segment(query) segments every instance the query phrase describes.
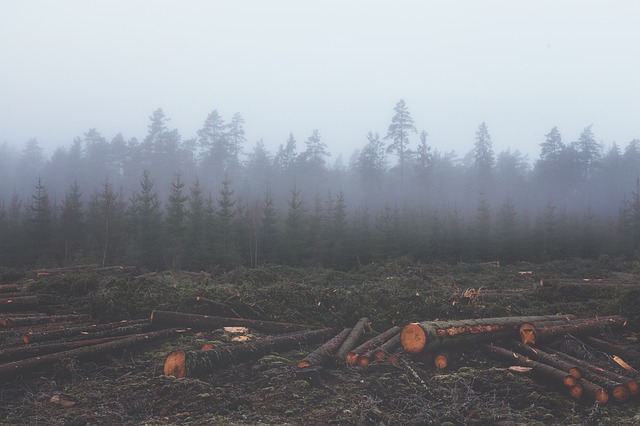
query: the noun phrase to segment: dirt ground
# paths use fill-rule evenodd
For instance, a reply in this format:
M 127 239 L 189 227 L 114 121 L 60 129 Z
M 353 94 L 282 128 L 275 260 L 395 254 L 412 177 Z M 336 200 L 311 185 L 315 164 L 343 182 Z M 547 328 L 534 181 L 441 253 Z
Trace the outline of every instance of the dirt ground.
M 257 425 L 371 424 L 498 425 L 632 425 L 640 423 L 638 400 L 603 405 L 571 398 L 565 391 L 521 373 L 510 371 L 505 364 L 489 357 L 476 346 L 467 347 L 455 356 L 453 366 L 441 372 L 408 358 L 397 365 L 374 363 L 365 368 L 338 366 L 302 376 L 294 365 L 316 346 L 303 346 L 293 351 L 271 354 L 254 361 L 218 370 L 206 377 L 178 379 L 161 374 L 165 355 L 178 348 L 197 349 L 205 342 L 227 342 L 232 336 L 218 331 L 186 333 L 178 338 L 82 362 L 70 358 L 53 367 L 4 381 L 0 386 L 0 424 L 13 425 Z M 584 317 L 596 315 L 624 315 L 630 322 L 623 333 L 604 336 L 637 349 L 640 289 L 635 287 L 637 265 L 624 263 L 571 261 L 540 265 L 420 264 L 403 258 L 346 272 L 314 268 L 294 268 L 275 266 L 207 274 L 165 273 L 101 277 L 88 273 L 42 278 L 31 285 L 30 292 L 47 295 L 56 312 L 89 312 L 98 322 L 147 317 L 152 309 L 159 309 L 218 315 L 221 307 L 195 301 L 198 295 L 223 302 L 241 316 L 335 327 L 351 326 L 362 316 L 370 318 L 376 333 L 410 321 L 565 313 Z M 534 289 L 534 284 L 543 278 L 603 278 L 632 286 L 588 287 L 562 286 Z M 505 295 L 484 300 L 460 297 L 468 289 L 497 289 Z M 555 345 L 570 345 L 576 340 L 567 336 Z

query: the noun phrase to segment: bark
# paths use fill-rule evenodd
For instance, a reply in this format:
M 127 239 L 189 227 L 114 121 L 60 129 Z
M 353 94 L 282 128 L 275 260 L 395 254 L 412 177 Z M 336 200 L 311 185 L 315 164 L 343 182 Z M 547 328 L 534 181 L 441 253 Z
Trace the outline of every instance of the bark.
M 399 326 L 395 326 L 382 333 L 348 352 L 345 358 L 348 364 L 354 366 L 359 364 L 364 365 L 368 364 L 369 359 L 363 356 L 369 350 L 378 348 L 382 344 L 400 332 L 401 328 Z M 363 360 L 361 363 L 359 359 L 362 355 Z
M 236 317 L 241 317 L 234 311 L 232 307 L 222 302 L 220 302 L 201 296 L 196 296 L 196 301 L 205 303 L 220 310 L 222 312 L 229 313 Z
M 25 316 L 19 315 L 2 318 L 0 320 L 0 327 L 13 327 L 37 325 L 51 323 L 74 322 L 88 321 L 91 317 L 89 315 L 79 314 L 68 314 L 66 315 L 43 315 Z
M 544 326 L 557 325 L 561 325 L 566 324 L 575 319 L 574 315 L 567 315 L 560 318 L 547 320 L 543 321 L 536 321 L 535 324 L 532 322 L 526 322 L 522 324 L 519 328 L 520 341 L 525 344 L 529 345 L 535 343 L 535 333 L 536 327 Z
M 164 374 L 178 378 L 189 377 L 202 377 L 218 369 L 234 364 L 254 360 L 273 352 L 283 352 L 297 348 L 304 344 L 322 342 L 331 336 L 335 331 L 330 328 L 309 330 L 268 337 L 245 343 L 219 346 L 207 351 L 192 351 L 178 350 L 171 353 L 166 357 L 164 364 Z
M 403 349 L 407 352 L 413 354 L 419 353 L 427 348 L 432 349 L 439 347 L 459 344 L 463 341 L 458 339 L 462 336 L 468 336 L 469 339 L 464 339 L 466 344 L 470 341 L 483 341 L 516 336 L 520 325 L 525 322 L 530 322 L 558 317 L 554 316 L 531 316 L 487 318 L 452 321 L 427 321 L 419 323 L 410 323 L 403 328 L 400 339 Z
M 582 377 L 582 369 L 577 365 L 575 363 L 560 359 L 558 357 L 539 349 L 535 349 L 520 342 L 516 342 L 514 348 L 521 353 L 535 360 L 552 366 L 569 374 L 570 374 L 578 379 Z
M 120 336 L 117 337 L 109 337 L 98 339 L 94 339 L 64 342 L 58 342 L 25 346 L 13 347 L 7 348 L 0 350 L 0 363 L 11 362 L 31 357 L 41 356 L 52 353 L 65 351 L 85 346 L 90 346 L 123 338 Z
M 626 401 L 630 396 L 638 394 L 639 389 L 638 382 L 632 379 L 602 368 L 564 353 L 550 349 L 546 349 L 549 353 L 580 367 L 584 378 L 602 386 L 618 401 Z
M 561 286 L 597 287 L 609 288 L 628 287 L 636 284 L 631 283 L 605 279 L 590 279 L 586 278 L 581 280 L 571 279 L 543 279 L 536 283 L 533 287 L 544 287 L 549 288 Z
M 483 344 L 480 346 L 495 357 L 512 364 L 524 367 L 530 367 L 533 374 L 549 381 L 555 384 L 563 386 L 570 389 L 578 383 L 578 379 L 564 371 L 560 370 L 556 368 L 529 358 L 498 346 Z
M 61 330 L 53 330 L 27 333 L 22 336 L 23 343 L 27 344 L 54 340 L 61 339 L 78 337 L 83 338 L 90 338 L 98 335 L 105 331 L 108 336 L 110 331 L 114 332 L 110 335 L 117 335 L 118 333 L 131 334 L 143 332 L 143 326 L 148 324 L 147 320 L 135 320 L 133 321 L 124 321 L 95 325 L 83 326 L 66 328 Z M 106 337 L 104 332 L 102 337 Z
M 36 308 L 39 304 L 39 296 L 19 296 L 21 297 L 4 298 L 0 298 L 0 310 L 4 311 L 23 310 Z
M 603 387 L 585 379 L 583 378 L 578 380 L 578 384 L 582 388 L 583 395 L 587 396 L 590 401 L 595 401 L 601 404 L 606 404 L 609 400 L 610 396 L 608 392 Z
M 382 361 L 386 359 L 394 352 L 400 347 L 400 332 L 386 342 L 382 344 L 379 348 L 375 349 L 373 353 L 373 359 Z
M 290 332 L 304 330 L 311 328 L 311 326 L 298 324 L 257 320 L 200 315 L 177 312 L 163 311 L 155 310 L 151 312 L 150 323 L 156 326 L 165 327 L 189 327 L 197 329 L 208 330 L 216 329 L 225 326 L 241 326 L 269 333 L 275 333 Z
M 341 346 L 338 350 L 335 356 L 337 363 L 341 364 L 345 362 L 345 357 L 351 350 L 357 346 L 363 334 L 371 329 L 371 325 L 370 320 L 366 317 L 362 317 L 355 325 Z
M 321 366 L 330 363 L 337 351 L 345 341 L 352 329 L 353 328 L 345 328 L 343 331 L 311 353 L 296 365 L 299 368 L 304 368 L 312 366 Z
M 612 329 L 623 327 L 626 323 L 626 319 L 619 316 L 611 316 L 609 317 L 602 317 L 590 319 L 572 321 L 566 324 L 560 325 L 547 325 L 543 323 L 540 327 L 536 327 L 533 334 L 533 342 L 530 336 L 527 340 L 527 344 L 534 345 L 548 342 L 568 334 L 576 335 L 596 334 L 606 328 Z
M 73 358 L 83 359 L 94 358 L 100 355 L 126 349 L 133 348 L 154 341 L 166 338 L 177 336 L 178 332 L 174 329 L 166 329 L 144 334 L 138 334 L 115 340 L 90 346 L 82 347 L 61 352 L 52 353 L 47 355 L 33 357 L 0 365 L 0 378 L 5 378 L 14 377 L 23 373 L 28 373 L 42 369 L 64 359 Z
M 600 350 L 625 358 L 625 361 L 631 362 L 637 366 L 640 362 L 640 352 L 600 339 L 596 338 L 592 336 L 584 336 L 583 340 L 590 345 Z
M 0 285 L 0 294 L 9 293 L 14 293 L 21 292 L 22 290 L 22 286 L 20 286 L 13 284 L 10 284 L 6 285 Z M 4 297 L 6 296 L 1 296 Z

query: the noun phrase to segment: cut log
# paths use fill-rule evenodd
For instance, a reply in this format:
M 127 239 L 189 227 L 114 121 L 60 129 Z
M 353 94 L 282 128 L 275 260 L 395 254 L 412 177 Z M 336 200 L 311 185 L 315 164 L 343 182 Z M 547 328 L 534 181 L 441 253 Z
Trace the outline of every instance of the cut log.
M 517 341 L 514 348 L 524 355 L 535 360 L 552 366 L 569 374 L 570 374 L 578 379 L 582 377 L 582 372 L 580 367 L 574 363 L 567 362 L 540 349 L 536 349 Z
M 153 325 L 161 327 L 189 327 L 202 330 L 211 330 L 226 326 L 241 326 L 269 333 L 275 333 L 290 332 L 304 330 L 311 328 L 311 326 L 298 324 L 257 320 L 200 315 L 177 312 L 153 310 L 149 321 Z
M 534 329 L 532 336 L 527 337 L 523 343 L 533 345 L 551 341 L 567 334 L 578 335 L 591 334 L 595 334 L 600 332 L 606 328 L 615 329 L 623 327 L 627 322 L 625 318 L 618 316 L 610 316 L 608 317 L 599 317 L 591 319 L 574 320 L 566 324 L 558 325 L 547 325 L 544 323 Z
M 498 338 L 514 337 L 517 333 L 520 325 L 526 322 L 532 322 L 557 317 L 558 316 L 531 316 L 487 318 L 452 321 L 427 321 L 419 323 L 410 323 L 402 329 L 400 340 L 403 348 L 408 353 L 415 354 L 424 350 L 427 346 L 431 349 L 451 344 L 455 345 L 457 340 L 447 341 L 454 337 L 466 336 L 475 341 L 492 340 Z
M 610 397 L 608 391 L 601 386 L 585 379 L 583 378 L 577 380 L 580 386 L 584 396 L 586 396 L 590 401 L 594 401 L 600 404 L 605 404 L 609 401 Z
M 535 283 L 534 287 L 538 288 L 542 287 L 545 288 L 549 288 L 561 286 L 595 287 L 609 288 L 626 287 L 635 285 L 634 283 L 618 281 L 617 280 L 599 279 L 590 279 L 586 278 L 584 279 L 543 279 L 536 283 Z
M 122 329 L 112 334 L 106 333 L 108 335 L 134 334 L 146 331 L 141 327 L 148 324 L 148 320 L 138 320 L 128 321 L 124 321 L 86 326 L 71 327 L 60 330 L 53 330 L 27 333 L 22 336 L 22 340 L 24 344 L 34 343 L 61 339 L 79 337 L 89 338 L 97 336 L 100 332 L 111 331 L 118 329 Z M 106 337 L 104 334 L 100 337 Z
M 201 302 L 216 308 L 223 312 L 232 314 L 235 317 L 240 317 L 240 315 L 230 306 L 225 303 L 216 301 L 202 296 L 196 296 L 196 301 Z
M 353 349 L 357 346 L 361 338 L 366 331 L 370 331 L 371 327 L 370 321 L 367 317 L 363 317 L 359 319 L 359 320 L 352 329 L 352 330 L 336 353 L 336 362 L 340 364 L 344 363 L 347 354 Z
M 359 364 L 362 365 L 367 365 L 368 362 L 359 363 L 358 358 L 366 352 L 372 349 L 375 349 L 394 336 L 394 335 L 399 333 L 401 329 L 399 326 L 395 326 L 382 333 L 348 352 L 345 359 L 349 365 L 354 366 Z
M 436 369 L 441 370 L 446 369 L 450 364 L 451 354 L 447 350 L 436 351 L 433 357 L 433 364 Z
M 297 367 L 300 368 L 304 368 L 312 366 L 321 366 L 326 364 L 335 359 L 334 357 L 340 347 L 348 336 L 352 329 L 353 328 L 345 328 L 344 330 L 311 353 L 301 361 L 298 362 Z
M 637 395 L 639 390 L 638 382 L 632 379 L 602 368 L 583 360 L 578 359 L 567 354 L 546 347 L 547 352 L 557 357 L 580 367 L 584 378 L 604 387 L 609 392 L 611 396 L 618 401 L 626 401 L 632 395 Z
M 241 344 L 219 346 L 207 351 L 192 351 L 178 350 L 171 353 L 166 357 L 164 364 L 164 374 L 178 378 L 189 377 L 202 377 L 218 369 L 234 364 L 254 360 L 273 352 L 283 352 L 297 348 L 304 344 L 321 342 L 329 338 L 334 332 L 332 328 L 315 329 L 264 338 Z
M 587 343 L 592 346 L 600 350 L 607 352 L 611 354 L 617 355 L 625 359 L 625 361 L 633 363 L 636 367 L 640 366 L 640 352 L 619 345 L 591 336 L 584 336 L 582 339 Z
M 2 349 L 0 351 L 0 363 L 11 362 L 27 358 L 45 355 L 52 353 L 65 351 L 85 346 L 89 346 L 124 338 L 121 336 L 97 339 L 93 339 L 65 342 L 59 342 L 24 346 L 13 347 Z
M 38 307 L 39 303 L 39 296 L 20 296 L 22 297 L 4 298 L 0 298 L 0 310 L 5 311 L 21 310 L 32 309 Z
M 381 345 L 380 348 L 375 349 L 373 353 L 373 359 L 377 360 L 382 361 L 386 359 L 400 347 L 400 332 L 386 342 Z
M 535 332 L 536 326 L 549 325 L 562 325 L 570 322 L 575 320 L 575 317 L 573 315 L 569 315 L 559 316 L 558 314 L 557 318 L 551 318 L 547 320 L 541 320 L 535 321 L 535 325 L 533 322 L 526 322 L 520 325 L 519 329 L 520 341 L 525 344 L 531 344 L 528 342 L 535 342 Z
M 0 294 L 9 293 L 14 293 L 21 292 L 22 290 L 22 286 L 17 285 L 13 284 L 9 284 L 5 285 L 0 285 Z M 6 296 L 1 296 L 4 297 Z
M 27 326 L 52 323 L 71 322 L 81 322 L 90 320 L 90 315 L 80 314 L 54 315 L 44 315 L 40 314 L 33 316 L 25 316 L 17 315 L 0 319 L 0 327 L 12 327 Z
M 149 333 L 130 336 L 112 341 L 65 351 L 53 353 L 46 355 L 28 358 L 18 361 L 7 363 L 0 365 L 0 378 L 5 378 L 14 377 L 23 373 L 28 373 L 39 370 L 62 360 L 72 358 L 85 359 L 95 357 L 99 355 L 136 347 L 157 340 L 173 337 L 178 335 L 177 329 L 166 329 Z
M 482 343 L 480 347 L 496 357 L 508 363 L 524 367 L 530 367 L 532 373 L 551 382 L 565 387 L 570 389 L 578 383 L 578 379 L 564 371 L 558 369 L 549 365 L 531 359 L 527 357 L 507 349 L 497 346 Z

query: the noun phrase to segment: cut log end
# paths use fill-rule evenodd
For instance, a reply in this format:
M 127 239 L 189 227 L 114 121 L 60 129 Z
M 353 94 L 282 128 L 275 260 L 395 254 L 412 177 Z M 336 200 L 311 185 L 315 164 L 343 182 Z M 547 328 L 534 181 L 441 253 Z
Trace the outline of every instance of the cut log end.
M 601 404 L 606 404 L 609 400 L 609 396 L 608 392 L 604 389 L 603 388 L 599 388 L 595 393 L 595 400 Z
M 201 351 L 206 351 L 213 350 L 215 347 L 216 346 L 210 343 L 206 343 L 201 347 Z
M 569 374 L 577 379 L 579 379 L 583 377 L 582 372 L 579 368 L 575 367 L 573 367 L 568 370 Z
M 408 323 L 402 330 L 400 338 L 401 345 L 405 352 L 412 354 L 417 354 L 424 350 L 427 342 L 427 335 L 419 323 Z
M 186 352 L 183 350 L 178 350 L 169 354 L 166 358 L 164 364 L 164 376 L 173 376 L 177 378 L 182 378 L 186 377 Z
M 306 368 L 312 366 L 312 363 L 308 361 L 304 360 L 303 361 L 299 361 L 297 364 L 297 368 L 302 369 L 302 368 Z
M 520 339 L 523 344 L 531 346 L 534 346 L 536 341 L 535 336 L 535 326 L 530 323 L 523 323 L 519 329 Z
M 583 393 L 583 387 L 579 384 L 577 384 L 575 385 L 569 389 L 569 392 L 570 396 L 575 397 L 573 398 L 579 399 L 582 397 Z
M 449 355 L 445 353 L 438 353 L 434 358 L 434 364 L 435 368 L 440 370 L 445 369 L 448 367 L 449 363 Z
M 359 355 L 353 352 L 349 352 L 346 356 L 345 359 L 349 365 L 354 366 L 355 366 L 359 363 L 358 362 Z
M 611 390 L 611 393 L 613 397 L 616 401 L 623 402 L 629 399 L 630 395 L 630 393 L 629 389 L 626 385 L 620 384 L 620 385 L 613 386 L 615 387 Z
M 640 392 L 640 387 L 639 383 L 635 380 L 631 380 L 626 383 L 626 384 L 629 389 L 631 395 L 634 396 L 638 395 Z
M 577 385 L 578 385 L 577 378 L 571 375 L 568 375 L 563 378 L 563 385 L 568 388 L 571 389 Z
M 368 357 L 364 356 L 359 356 L 357 360 L 357 365 L 361 367 L 365 367 L 370 364 L 371 360 Z
M 24 344 L 29 344 L 30 342 L 30 336 L 26 334 L 22 336 L 22 340 Z

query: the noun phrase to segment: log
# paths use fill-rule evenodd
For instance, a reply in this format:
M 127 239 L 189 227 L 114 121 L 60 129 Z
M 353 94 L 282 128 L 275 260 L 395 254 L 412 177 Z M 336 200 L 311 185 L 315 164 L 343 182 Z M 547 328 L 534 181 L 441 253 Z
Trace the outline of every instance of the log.
M 240 317 L 236 311 L 230 306 L 225 303 L 216 301 L 202 296 L 196 296 L 196 301 L 205 303 L 216 308 L 221 310 L 223 312 L 228 312 L 235 316 L 236 317 Z
M 515 342 L 514 348 L 522 354 L 540 362 L 547 364 L 574 376 L 578 379 L 582 377 L 582 373 L 581 368 L 574 363 L 567 362 L 540 349 L 535 349 L 520 342 Z
M 46 355 L 28 358 L 18 361 L 7 363 L 0 365 L 0 378 L 7 378 L 14 377 L 23 373 L 28 373 L 39 370 L 62 360 L 72 358 L 85 359 L 95 357 L 103 354 L 115 352 L 120 350 L 132 348 L 154 341 L 166 338 L 177 336 L 179 332 L 175 329 L 166 329 L 144 334 L 139 334 L 99 344 L 77 348 L 66 351 L 53 353 Z
M 532 322 L 526 322 L 522 324 L 519 328 L 519 334 L 521 342 L 527 345 L 535 343 L 535 333 L 536 327 L 544 326 L 559 325 L 563 325 L 575 320 L 574 316 L 570 315 L 567 315 L 560 318 L 542 321 L 536 321 L 535 324 Z
M 30 309 L 36 308 L 39 304 L 39 296 L 22 296 L 20 297 L 4 298 L 0 298 L 0 310 L 5 311 L 21 310 Z
M 590 345 L 600 350 L 625 358 L 626 361 L 634 363 L 637 367 L 640 363 L 640 352 L 597 338 L 590 336 L 584 336 L 583 340 Z
M 373 359 L 377 360 L 382 361 L 386 359 L 400 347 L 400 332 L 386 342 L 382 344 L 379 348 L 375 349 L 373 353 Z
M 436 369 L 441 370 L 446 369 L 450 364 L 451 354 L 446 350 L 442 350 L 436 352 L 433 357 L 433 364 Z
M 14 293 L 21 292 L 23 287 L 15 284 L 8 284 L 6 285 L 0 285 L 0 294 L 9 293 Z M 1 296 L 4 297 L 6 296 Z
M 268 337 L 241 344 L 227 345 L 222 345 L 206 351 L 194 351 L 178 350 L 170 353 L 166 358 L 164 364 L 164 375 L 178 378 L 191 377 L 202 377 L 218 369 L 234 364 L 254 360 L 273 352 L 282 352 L 297 348 L 303 344 L 321 342 L 330 337 L 335 331 L 330 328 L 309 330 Z
M 601 279 L 590 279 L 586 278 L 584 279 L 543 279 L 533 285 L 537 288 L 542 287 L 549 288 L 561 286 L 595 287 L 609 288 L 628 287 L 636 285 L 632 283 L 613 280 Z
M 109 337 L 98 339 L 79 340 L 77 341 L 59 342 L 13 347 L 7 348 L 0 350 L 0 363 L 10 362 L 32 357 L 40 356 L 52 353 L 65 351 L 85 346 L 89 346 L 107 342 L 123 338 L 122 336 L 118 336 L 114 337 Z
M 177 312 L 155 310 L 151 312 L 150 324 L 161 327 L 190 327 L 196 329 L 207 330 L 211 330 L 226 326 L 241 326 L 269 333 L 275 333 L 290 332 L 310 329 L 312 326 L 291 323 L 257 320 L 200 315 Z
M 540 327 L 536 327 L 533 333 L 533 340 L 530 335 L 526 340 L 530 346 L 554 340 L 567 334 L 577 335 L 592 334 L 598 333 L 607 327 L 612 328 L 622 328 L 626 323 L 626 319 L 619 316 L 603 317 L 574 321 L 561 325 L 546 325 L 543 323 Z
M 401 328 L 399 326 L 395 326 L 382 333 L 348 352 L 345 359 L 349 365 L 354 366 L 359 364 L 362 365 L 367 365 L 369 360 L 363 361 L 361 364 L 358 359 L 366 352 L 379 346 L 400 332 Z
M 370 321 L 367 317 L 363 317 L 359 319 L 359 320 L 352 329 L 352 330 L 336 353 L 336 362 L 341 364 L 345 362 L 346 355 L 354 348 L 357 346 L 363 334 L 371 329 L 371 325 Z
M 518 331 L 519 326 L 523 323 L 557 317 L 555 314 L 551 316 L 531 316 L 487 318 L 452 321 L 429 321 L 407 324 L 402 330 L 400 340 L 403 348 L 407 353 L 415 354 L 424 350 L 428 345 L 431 350 L 441 346 L 455 345 L 456 341 L 448 342 L 452 337 L 467 336 L 474 341 L 492 340 L 497 338 L 514 337 Z
M 106 332 L 116 330 L 112 335 L 123 334 L 133 334 L 146 331 L 142 327 L 149 324 L 147 320 L 140 320 L 126 321 L 127 320 L 118 322 L 66 328 L 59 330 L 48 330 L 37 332 L 30 332 L 23 335 L 22 340 L 24 344 L 34 343 L 61 339 L 78 337 L 90 338 L 98 335 L 102 332 Z M 102 337 L 106 337 L 110 333 L 102 333 Z
M 353 328 L 345 328 L 344 330 L 311 353 L 301 361 L 297 363 L 297 368 L 304 368 L 312 366 L 321 366 L 326 364 L 335 359 L 334 356 L 345 340 L 348 336 L 352 329 Z
M 607 370 L 582 360 L 576 358 L 564 353 L 546 347 L 547 352 L 580 367 L 584 378 L 597 384 L 603 387 L 618 401 L 626 401 L 631 395 L 637 395 L 640 388 L 637 381 Z
M 531 368 L 532 373 L 555 384 L 561 385 L 570 389 L 578 383 L 578 379 L 564 371 L 540 362 L 536 361 L 507 349 L 498 346 L 486 344 L 481 344 L 480 347 L 499 359 L 519 366 Z
M 7 317 L 0 319 L 0 327 L 11 327 L 28 326 L 52 323 L 71 322 L 76 322 L 87 321 L 91 318 L 90 315 L 80 314 L 67 314 L 65 315 L 52 315 L 16 316 Z
M 594 383 L 583 378 L 578 379 L 578 384 L 583 392 L 590 400 L 598 402 L 600 404 L 605 404 L 609 401 L 610 397 L 609 393 L 601 386 Z

